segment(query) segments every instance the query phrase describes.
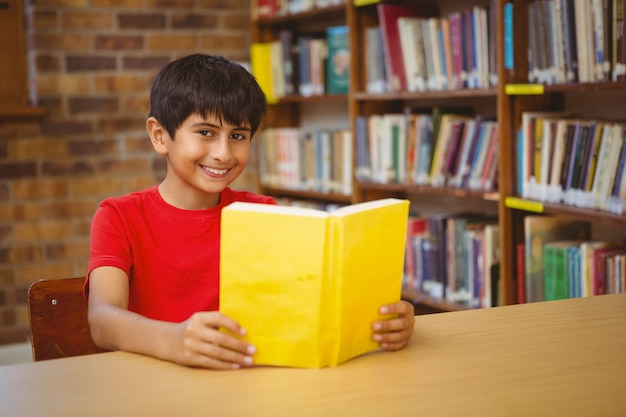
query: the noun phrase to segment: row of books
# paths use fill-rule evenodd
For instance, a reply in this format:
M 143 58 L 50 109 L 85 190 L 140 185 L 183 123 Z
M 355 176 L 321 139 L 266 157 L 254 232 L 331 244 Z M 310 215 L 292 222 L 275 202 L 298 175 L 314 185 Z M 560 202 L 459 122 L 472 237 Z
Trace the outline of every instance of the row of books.
M 378 3 L 377 8 L 379 25 L 365 29 L 366 89 L 371 93 L 407 91 L 411 92 L 442 91 L 469 88 L 489 88 L 497 85 L 495 50 L 495 9 L 477 6 L 439 17 L 437 7 L 430 5 L 405 5 L 385 3 Z
M 500 250 L 498 218 L 477 214 L 463 213 L 461 214 L 442 214 L 425 217 L 415 216 L 408 217 L 405 263 L 404 287 L 427 293 L 432 299 L 450 302 L 473 308 L 497 306 Z
M 626 79 L 626 45 L 624 21 L 626 14 L 624 7 L 624 0 L 539 0 L 528 4 L 529 81 L 546 84 L 559 84 L 573 82 L 615 81 Z
M 518 135 L 518 173 L 520 193 L 522 197 L 553 203 L 562 203 L 583 208 L 592 208 L 622 214 L 626 208 L 626 146 L 626 125 L 622 123 L 577 118 L 570 114 L 562 112 L 524 112 L 522 116 L 522 127 Z
M 278 39 L 270 42 L 254 43 L 251 48 L 251 59 L 252 71 L 268 98 L 268 102 L 274 102 L 283 97 L 294 95 L 309 96 L 327 94 L 347 94 L 349 85 L 350 51 L 348 45 L 348 26 L 333 26 L 327 28 L 323 34 L 304 34 L 298 35 L 290 29 L 284 29 L 279 32 Z
M 352 135 L 349 129 L 307 131 L 297 128 L 270 128 L 263 131 L 259 144 L 259 171 L 261 184 L 268 187 L 305 191 L 351 195 L 352 191 Z
M 518 302 L 521 303 L 582 297 L 612 293 L 626 292 L 626 240 L 595 240 L 591 238 L 591 222 L 551 216 L 527 216 L 524 220 L 525 241 L 517 246 L 518 277 Z
M 261 19 L 266 19 L 306 12 L 318 8 L 322 8 L 345 3 L 345 0 L 255 0 L 257 6 L 253 9 L 257 15 L 252 18 Z
M 356 117 L 357 160 L 356 175 L 359 180 L 386 184 L 393 183 L 422 185 L 492 191 L 497 189 L 497 183 L 499 140 L 498 125 L 493 116 L 473 116 L 450 109 L 434 108 L 432 113 L 414 113 L 410 112 Z

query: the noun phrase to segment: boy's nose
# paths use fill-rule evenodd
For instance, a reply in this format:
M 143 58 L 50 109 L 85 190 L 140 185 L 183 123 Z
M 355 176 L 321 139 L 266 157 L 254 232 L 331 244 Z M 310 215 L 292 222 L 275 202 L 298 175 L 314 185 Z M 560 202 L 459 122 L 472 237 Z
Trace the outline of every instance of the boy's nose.
M 224 161 L 228 160 L 232 155 L 230 147 L 230 143 L 227 138 L 220 137 L 218 140 L 213 142 L 211 148 L 210 152 L 212 157 L 217 160 Z

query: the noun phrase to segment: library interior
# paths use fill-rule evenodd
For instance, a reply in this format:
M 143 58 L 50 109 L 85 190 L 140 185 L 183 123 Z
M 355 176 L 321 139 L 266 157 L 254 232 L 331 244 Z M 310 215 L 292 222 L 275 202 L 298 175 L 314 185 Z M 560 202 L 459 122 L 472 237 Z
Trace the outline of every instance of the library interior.
M 302 400 L 314 415 L 328 410 L 335 416 L 348 408 L 370 416 L 389 390 L 371 380 L 372 368 L 391 379 L 407 375 L 390 407 L 402 416 L 421 408 L 439 416 L 445 390 L 460 390 L 458 399 L 448 399 L 453 410 L 490 415 L 544 414 L 549 415 L 624 415 L 626 401 L 617 389 L 626 374 L 626 355 L 620 352 L 626 337 L 626 0 L 131 0 L 28 1 L 4 0 L 0 5 L 0 385 L 15 395 L 35 381 L 33 391 L 54 405 L 52 395 L 45 394 L 44 380 L 64 378 L 62 368 L 40 367 L 32 348 L 32 315 L 29 290 L 36 281 L 86 277 L 90 251 L 90 228 L 94 213 L 103 199 L 149 188 L 166 177 L 166 162 L 153 149 L 146 132 L 150 88 L 158 70 L 173 60 L 198 52 L 222 56 L 251 71 L 267 97 L 267 112 L 252 140 L 250 162 L 231 188 L 273 197 L 279 205 L 333 213 L 346 207 L 388 199 L 409 201 L 398 271 L 398 298 L 412 304 L 416 320 L 410 347 L 397 352 L 364 355 L 318 373 L 264 367 L 248 377 L 216 375 L 214 400 L 232 413 L 273 413 L 271 403 L 259 399 L 280 388 L 291 392 L 290 378 L 310 390 L 274 409 L 282 414 Z M 199 415 L 208 405 L 196 399 L 195 372 L 109 352 L 66 359 L 70 375 L 79 376 L 81 364 L 95 372 L 128 367 L 159 379 L 158 372 L 190 387 L 189 415 Z M 181 397 L 155 382 L 144 390 L 161 397 L 165 411 Z M 8 405 L 2 399 L 0 409 L 12 416 L 41 412 L 34 404 Z M 251 404 L 224 405 L 237 394 L 219 383 L 245 383 L 243 395 Z M 357 402 L 337 381 L 353 384 L 372 399 Z M 498 365 L 522 373 L 515 382 L 497 372 Z M 112 399 L 123 400 L 125 394 L 104 377 Z M 518 369 L 535 359 L 554 370 Z M 136 400 L 117 412 L 146 412 Z M 60 397 L 79 387 L 69 383 L 54 389 Z M 524 403 L 506 390 L 524 390 L 531 395 Z M 360 228 L 384 229 L 386 225 L 371 221 Z M 314 401 L 314 395 L 332 396 L 325 405 Z M 438 375 L 409 375 L 409 367 Z M 269 385 L 252 394 L 254 381 Z M 100 366 L 92 357 L 105 358 Z

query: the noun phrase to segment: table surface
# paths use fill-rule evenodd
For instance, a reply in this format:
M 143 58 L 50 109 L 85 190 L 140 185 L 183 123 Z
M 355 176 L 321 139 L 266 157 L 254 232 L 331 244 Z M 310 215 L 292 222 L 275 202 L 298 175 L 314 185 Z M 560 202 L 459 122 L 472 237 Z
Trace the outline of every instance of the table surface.
M 0 417 L 21 416 L 228 416 L 438 416 L 442 415 L 521 416 L 626 416 L 626 293 L 575 299 L 426 315 L 416 317 L 415 333 L 409 347 L 399 352 L 373 352 L 334 368 L 304 369 L 261 367 L 232 371 L 217 371 L 189 368 L 139 355 L 117 352 L 15 365 L 0 366 Z

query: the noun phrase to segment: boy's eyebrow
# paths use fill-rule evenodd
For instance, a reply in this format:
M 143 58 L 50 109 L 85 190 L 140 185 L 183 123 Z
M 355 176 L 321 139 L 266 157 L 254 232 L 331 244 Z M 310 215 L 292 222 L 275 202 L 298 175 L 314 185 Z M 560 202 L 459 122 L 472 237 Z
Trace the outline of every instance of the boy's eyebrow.
M 224 127 L 222 126 L 207 122 L 200 122 L 192 124 L 192 127 L 199 127 L 206 126 L 220 129 Z M 250 127 L 242 126 L 238 126 L 233 129 L 234 130 L 241 130 L 251 132 L 251 128 Z

